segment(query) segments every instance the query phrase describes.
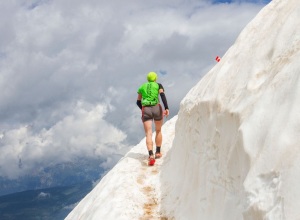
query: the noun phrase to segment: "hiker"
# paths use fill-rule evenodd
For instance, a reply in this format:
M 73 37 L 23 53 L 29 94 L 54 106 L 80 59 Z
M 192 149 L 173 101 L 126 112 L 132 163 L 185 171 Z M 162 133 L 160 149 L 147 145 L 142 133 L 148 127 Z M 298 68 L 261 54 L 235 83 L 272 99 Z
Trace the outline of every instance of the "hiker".
M 149 158 L 148 165 L 153 166 L 156 160 L 162 156 L 161 152 L 162 136 L 161 128 L 163 123 L 163 116 L 169 116 L 169 110 L 166 97 L 165 95 L 163 86 L 159 83 L 156 82 L 157 78 L 157 74 L 154 72 L 150 72 L 147 76 L 148 81 L 140 86 L 138 90 L 138 95 L 136 103 L 142 111 L 142 120 L 145 132 L 146 138 L 146 143 L 149 154 Z M 156 148 L 155 157 L 153 154 L 152 128 L 152 121 L 154 120 L 156 134 L 155 139 Z M 164 105 L 164 111 L 163 111 L 159 101 L 159 94 Z

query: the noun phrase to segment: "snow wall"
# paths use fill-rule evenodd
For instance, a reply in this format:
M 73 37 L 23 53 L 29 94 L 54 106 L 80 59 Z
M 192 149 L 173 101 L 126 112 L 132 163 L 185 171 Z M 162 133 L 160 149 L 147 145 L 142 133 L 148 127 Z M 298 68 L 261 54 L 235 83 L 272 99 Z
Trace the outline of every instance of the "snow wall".
M 234 44 L 222 58 L 220 62 L 188 93 L 181 103 L 175 130 L 175 136 L 172 148 L 169 152 L 162 168 L 161 180 L 162 184 L 162 211 L 168 216 L 175 219 L 232 220 L 253 220 L 282 219 L 293 220 L 300 219 L 300 79 L 300 0 L 273 0 L 252 20 L 242 32 Z

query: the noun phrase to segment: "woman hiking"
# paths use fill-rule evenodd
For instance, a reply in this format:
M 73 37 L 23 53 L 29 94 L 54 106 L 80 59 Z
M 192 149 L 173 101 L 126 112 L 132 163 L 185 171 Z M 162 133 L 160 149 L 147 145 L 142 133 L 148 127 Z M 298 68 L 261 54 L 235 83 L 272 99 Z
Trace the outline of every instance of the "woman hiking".
M 138 93 L 137 101 L 136 103 L 142 111 L 142 120 L 145 132 L 147 150 L 148 148 L 149 158 L 148 165 L 153 166 L 156 159 L 160 158 L 162 155 L 160 150 L 162 142 L 162 134 L 161 129 L 163 122 L 163 116 L 169 116 L 169 110 L 166 97 L 165 95 L 163 86 L 159 83 L 156 82 L 157 78 L 157 74 L 154 72 L 150 72 L 147 76 L 148 81 L 140 86 L 137 93 Z M 156 148 L 155 157 L 153 154 L 152 128 L 152 121 L 154 121 L 156 134 L 155 139 Z M 159 94 L 160 96 L 165 110 L 163 111 L 159 101 Z

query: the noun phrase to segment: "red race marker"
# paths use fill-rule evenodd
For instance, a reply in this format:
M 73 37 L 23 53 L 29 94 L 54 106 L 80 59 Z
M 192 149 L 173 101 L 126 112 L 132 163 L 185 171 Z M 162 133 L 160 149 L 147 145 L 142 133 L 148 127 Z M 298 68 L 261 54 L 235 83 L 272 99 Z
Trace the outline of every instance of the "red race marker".
M 216 58 L 217 63 L 218 62 L 222 59 L 218 56 Z

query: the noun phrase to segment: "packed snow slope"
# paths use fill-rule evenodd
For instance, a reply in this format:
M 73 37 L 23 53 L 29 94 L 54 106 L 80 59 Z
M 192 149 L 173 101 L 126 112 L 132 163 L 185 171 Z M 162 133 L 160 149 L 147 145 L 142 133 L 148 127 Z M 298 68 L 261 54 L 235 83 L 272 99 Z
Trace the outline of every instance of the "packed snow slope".
M 136 220 L 141 219 L 145 220 L 154 219 L 169 219 L 161 213 L 161 190 L 160 176 L 165 174 L 161 174 L 161 167 L 168 157 L 167 153 L 172 145 L 173 139 L 174 139 L 175 127 L 177 116 L 176 116 L 164 124 L 162 131 L 164 135 L 162 154 L 167 156 L 156 161 L 155 166 L 151 167 L 147 165 L 148 160 L 147 151 L 144 139 L 121 159 L 115 167 L 105 175 L 92 191 L 84 198 L 66 218 L 68 220 L 117 220 L 121 219 L 128 220 Z
M 144 139 L 127 154 L 76 207 L 66 219 L 161 219 L 242 220 L 300 220 L 300 71 L 300 0 L 273 0 L 252 20 L 242 32 L 235 43 L 227 52 L 219 63 L 189 92 L 181 103 L 179 114 L 163 126 L 164 139 L 163 144 L 164 157 L 153 167 L 146 167 L 147 153 Z

